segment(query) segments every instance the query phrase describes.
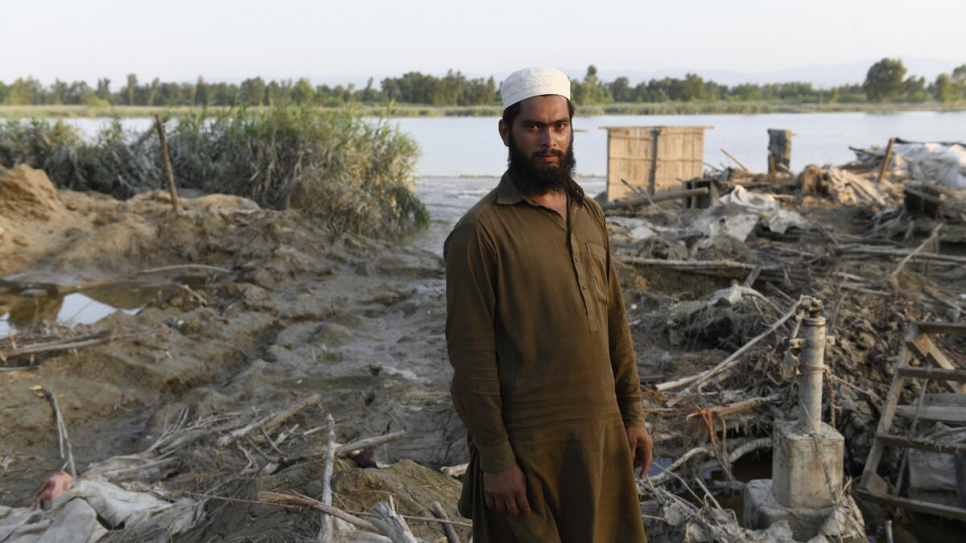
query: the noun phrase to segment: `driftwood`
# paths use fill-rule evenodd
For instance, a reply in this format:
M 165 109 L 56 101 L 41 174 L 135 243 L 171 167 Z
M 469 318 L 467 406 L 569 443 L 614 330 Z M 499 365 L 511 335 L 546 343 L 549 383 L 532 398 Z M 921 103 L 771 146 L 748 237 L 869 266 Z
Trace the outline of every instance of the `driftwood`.
M 673 383 L 666 383 L 657 385 L 657 390 L 664 390 L 685 384 L 692 383 L 674 397 L 666 402 L 667 406 L 671 407 L 680 401 L 695 388 L 710 379 L 738 361 L 740 356 L 754 345 L 774 332 L 788 320 L 798 313 L 804 301 L 809 298 L 803 296 L 801 300 L 785 315 L 778 320 L 764 332 L 751 340 L 727 358 L 713 368 L 692 376 L 677 381 Z
M 228 445 L 258 429 L 270 429 L 280 424 L 292 416 L 310 406 L 320 402 L 321 397 L 316 394 L 303 399 L 283 413 L 272 415 L 233 431 L 219 438 L 216 442 L 216 446 L 223 447 Z

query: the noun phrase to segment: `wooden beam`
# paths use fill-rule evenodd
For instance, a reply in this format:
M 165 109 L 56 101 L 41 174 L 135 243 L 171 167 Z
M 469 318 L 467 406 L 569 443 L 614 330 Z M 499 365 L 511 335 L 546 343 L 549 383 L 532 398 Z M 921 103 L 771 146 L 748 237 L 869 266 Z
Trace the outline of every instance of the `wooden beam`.
M 861 489 L 857 489 L 856 492 L 859 497 L 879 503 L 894 506 L 912 511 L 929 514 L 966 521 L 966 509 L 959 508 L 904 498 L 897 497 Z

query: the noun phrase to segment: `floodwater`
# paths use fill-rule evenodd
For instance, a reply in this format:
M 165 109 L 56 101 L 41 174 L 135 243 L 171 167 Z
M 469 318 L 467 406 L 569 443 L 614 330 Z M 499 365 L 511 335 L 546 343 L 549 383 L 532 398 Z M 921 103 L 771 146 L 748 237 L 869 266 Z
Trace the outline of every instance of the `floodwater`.
M 736 164 L 721 150 L 726 148 L 753 171 L 767 172 L 768 129 L 792 130 L 791 171 L 800 171 L 808 165 L 841 165 L 855 159 L 850 147 L 885 146 L 890 138 L 896 137 L 911 141 L 950 142 L 966 142 L 966 112 L 936 112 L 930 111 L 887 114 L 853 113 L 766 114 L 746 115 L 611 116 L 574 117 L 575 149 L 578 176 L 605 177 L 607 172 L 607 131 L 601 127 L 618 126 L 707 126 L 704 150 L 704 162 L 717 167 Z M 426 117 L 394 119 L 400 129 L 414 137 L 422 151 L 416 166 L 416 176 L 422 177 L 500 176 L 505 168 L 507 152 L 497 132 L 498 117 Z M 92 137 L 106 121 L 102 119 L 66 119 Z M 140 132 L 151 127 L 154 119 L 122 119 L 122 125 Z

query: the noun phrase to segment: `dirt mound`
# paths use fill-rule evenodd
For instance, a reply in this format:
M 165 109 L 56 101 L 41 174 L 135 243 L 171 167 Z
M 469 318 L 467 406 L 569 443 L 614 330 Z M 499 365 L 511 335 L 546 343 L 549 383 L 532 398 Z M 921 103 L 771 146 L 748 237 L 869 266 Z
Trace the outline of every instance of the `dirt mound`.
M 28 505 L 45 476 L 65 466 L 47 392 L 56 398 L 67 428 L 78 475 L 107 458 L 145 454 L 178 428 L 207 428 L 203 435 L 166 454 L 154 468 L 144 468 L 144 457 L 121 477 L 125 484 L 140 487 L 163 483 L 168 490 L 241 493 L 263 474 L 265 461 L 255 450 L 292 459 L 324 450 L 324 419 L 330 413 L 338 421 L 337 438 L 341 443 L 403 430 L 406 438 L 374 450 L 377 461 L 387 464 L 409 459 L 431 467 L 460 463 L 465 453 L 463 431 L 447 396 L 448 372 L 443 335 L 443 270 L 440 256 L 425 251 L 353 236 L 334 236 L 303 221 L 298 213 L 260 210 L 246 199 L 221 195 L 182 199 L 183 214 L 174 214 L 167 194 L 156 190 L 122 202 L 95 194 L 52 192 L 43 172 L 21 168 L 7 173 L 0 198 L 4 232 L 0 242 L 0 307 L 8 307 L 10 298 L 54 316 L 66 292 L 84 292 L 120 307 L 135 306 L 137 315 L 117 312 L 98 323 L 65 331 L 48 321 L 17 335 L 17 344 L 0 343 L 0 353 L 13 353 L 32 337 L 99 338 L 87 347 L 8 358 L 0 382 L 0 504 Z M 210 441 L 229 429 L 284 409 L 294 400 L 314 393 L 322 396 L 318 406 L 292 419 L 292 424 L 227 448 L 216 448 Z M 212 515 L 230 531 L 232 520 L 217 518 L 225 509 L 212 507 Z M 306 492 L 306 479 L 293 479 L 291 490 Z M 442 501 L 449 511 L 456 499 Z M 401 480 L 393 488 L 414 486 Z M 16 221 L 6 213 L 17 208 Z

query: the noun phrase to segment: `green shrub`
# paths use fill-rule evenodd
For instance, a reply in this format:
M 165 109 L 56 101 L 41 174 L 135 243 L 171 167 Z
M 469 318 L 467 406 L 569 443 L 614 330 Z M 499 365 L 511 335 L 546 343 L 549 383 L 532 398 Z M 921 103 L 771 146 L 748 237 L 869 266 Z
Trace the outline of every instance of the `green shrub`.
M 168 124 L 167 142 L 177 186 L 249 197 L 264 207 L 276 209 L 299 209 L 310 219 L 337 233 L 349 232 L 376 237 L 397 237 L 430 224 L 427 210 L 414 194 L 412 176 L 419 149 L 414 140 L 384 118 L 364 118 L 354 110 L 280 106 L 255 110 L 237 109 L 195 110 Z M 83 141 L 75 130 L 59 122 L 52 125 L 46 120 L 7 121 L 0 131 L 0 169 L 23 163 L 46 170 L 55 186 L 77 190 L 95 190 L 123 199 L 142 192 L 166 187 L 159 142 L 152 128 L 142 134 L 125 134 L 116 117 L 91 141 Z

